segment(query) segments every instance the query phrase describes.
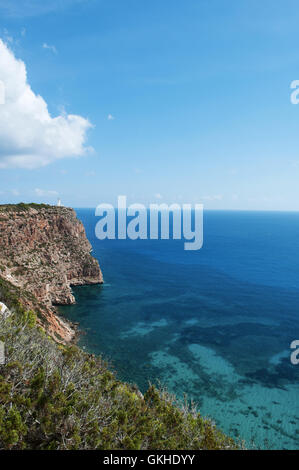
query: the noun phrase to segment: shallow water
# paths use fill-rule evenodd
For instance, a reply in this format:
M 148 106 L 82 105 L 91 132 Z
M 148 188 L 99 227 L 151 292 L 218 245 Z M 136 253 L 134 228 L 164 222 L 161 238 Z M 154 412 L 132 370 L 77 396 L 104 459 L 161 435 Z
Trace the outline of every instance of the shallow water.
M 290 364 L 290 343 L 299 337 L 299 213 L 206 212 L 204 218 L 204 248 L 196 252 L 185 252 L 181 241 L 97 241 L 94 230 L 97 219 L 93 210 L 78 209 L 77 214 L 83 222 L 95 256 L 99 259 L 105 280 L 104 286 L 89 286 L 74 288 L 77 304 L 60 308 L 61 313 L 74 321 L 79 321 L 84 333 L 79 343 L 88 350 L 110 358 L 120 378 L 135 383 L 144 391 L 150 382 L 160 381 L 182 398 L 185 393 L 198 403 L 202 415 L 210 416 L 226 433 L 246 440 L 247 445 L 264 448 L 299 448 L 299 366 Z

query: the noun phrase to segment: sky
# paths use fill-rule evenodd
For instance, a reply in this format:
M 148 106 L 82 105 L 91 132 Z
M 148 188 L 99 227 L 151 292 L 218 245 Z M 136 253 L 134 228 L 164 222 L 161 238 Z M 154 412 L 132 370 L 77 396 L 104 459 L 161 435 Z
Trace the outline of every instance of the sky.
M 0 0 L 0 81 L 5 87 L 5 102 L 0 105 L 0 203 L 33 202 L 56 203 L 58 196 L 64 205 L 75 207 L 94 207 L 101 203 L 117 204 L 117 195 L 126 195 L 129 203 L 203 203 L 206 209 L 265 210 L 299 210 L 299 106 L 291 103 L 291 83 L 299 78 L 299 6 L 296 0 L 229 0 L 108 0 Z

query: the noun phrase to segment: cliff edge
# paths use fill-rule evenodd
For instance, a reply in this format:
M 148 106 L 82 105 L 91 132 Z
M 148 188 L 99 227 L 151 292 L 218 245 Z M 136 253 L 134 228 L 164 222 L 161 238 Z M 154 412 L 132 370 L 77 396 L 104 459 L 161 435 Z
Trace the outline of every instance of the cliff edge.
M 30 308 L 35 308 L 38 302 L 41 320 L 49 333 L 57 340 L 68 342 L 73 338 L 75 332 L 67 322 L 58 317 L 53 306 L 76 303 L 71 290 L 72 285 L 101 284 L 104 280 L 97 260 L 91 256 L 91 246 L 86 236 L 83 224 L 77 219 L 75 211 L 71 208 L 33 204 L 21 204 L 0 206 L 0 277 L 27 294 L 19 299 Z

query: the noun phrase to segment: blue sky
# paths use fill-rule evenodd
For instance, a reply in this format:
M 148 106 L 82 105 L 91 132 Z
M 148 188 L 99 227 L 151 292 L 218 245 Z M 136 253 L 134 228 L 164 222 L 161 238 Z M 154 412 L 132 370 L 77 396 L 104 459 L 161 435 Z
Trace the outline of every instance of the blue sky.
M 203 203 L 207 209 L 222 209 L 299 210 L 299 154 L 298 149 L 299 107 L 290 103 L 290 83 L 299 78 L 299 6 L 297 1 L 251 0 L 162 0 L 73 0 L 39 2 L 34 0 L 0 0 L 0 36 L 15 58 L 22 60 L 26 66 L 28 82 L 34 94 L 42 96 L 52 117 L 74 114 L 85 118 L 80 129 L 87 140 L 77 144 L 77 155 L 73 156 L 68 148 L 62 150 L 60 158 L 49 157 L 46 163 L 43 159 L 44 143 L 41 138 L 33 150 L 41 155 L 42 165 L 2 164 L 0 203 L 30 201 L 56 203 L 58 194 L 65 205 L 76 207 L 92 207 L 102 202 L 117 203 L 117 195 L 126 194 L 129 202 Z M 0 155 L 8 161 L 0 141 Z M 20 147 L 20 136 L 15 137 L 18 143 L 18 151 L 25 153 Z M 25 129 L 30 120 L 22 124 L 22 133 Z

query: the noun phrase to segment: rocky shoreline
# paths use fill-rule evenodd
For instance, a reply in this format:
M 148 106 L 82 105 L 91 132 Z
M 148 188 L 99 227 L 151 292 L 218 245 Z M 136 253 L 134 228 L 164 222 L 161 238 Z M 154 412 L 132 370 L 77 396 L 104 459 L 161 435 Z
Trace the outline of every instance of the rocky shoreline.
M 55 306 L 72 304 L 76 302 L 71 287 L 73 286 L 103 283 L 103 277 L 98 261 L 90 255 L 92 248 L 87 238 L 83 224 L 77 219 L 75 211 L 71 208 L 32 204 L 19 204 L 0 206 L 0 277 L 18 289 L 20 293 L 20 300 L 26 307 L 40 312 L 39 319 L 41 324 L 54 339 L 63 342 L 73 341 L 77 335 L 78 327 L 59 316 Z

